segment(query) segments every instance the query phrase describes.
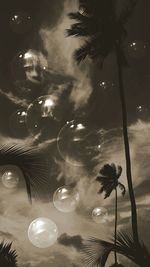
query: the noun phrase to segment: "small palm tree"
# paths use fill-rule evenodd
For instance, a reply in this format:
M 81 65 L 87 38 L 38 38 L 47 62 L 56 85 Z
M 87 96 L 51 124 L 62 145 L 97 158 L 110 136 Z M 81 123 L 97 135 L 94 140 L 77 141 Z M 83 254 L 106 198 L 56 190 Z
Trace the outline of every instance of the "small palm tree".
M 1 244 L 0 242 L 0 266 L 3 267 L 15 267 L 19 266 L 17 264 L 17 255 L 16 251 L 11 249 L 12 243 L 6 243 L 2 242 Z
M 120 166 L 116 166 L 116 165 L 112 163 L 111 165 L 107 164 L 103 166 L 100 170 L 99 175 L 96 179 L 96 181 L 100 182 L 101 186 L 101 187 L 98 193 L 102 194 L 101 193 L 105 192 L 105 199 L 109 197 L 114 189 L 115 191 L 115 227 L 114 240 L 114 244 L 116 247 L 117 237 L 117 226 L 118 218 L 117 214 L 118 204 L 118 199 L 117 188 L 119 187 L 124 197 L 126 190 L 124 185 L 118 181 L 122 173 L 122 167 Z M 114 252 L 115 258 L 115 265 L 112 266 L 116 267 L 121 265 L 118 264 L 117 258 L 117 255 L 116 251 Z
M 22 173 L 23 177 L 25 181 L 27 193 L 30 201 L 31 201 L 33 195 L 40 198 L 41 190 L 42 185 L 45 189 L 47 188 L 48 190 L 49 186 L 49 166 L 48 162 L 42 152 L 37 149 L 33 147 L 29 147 L 15 144 L 16 145 L 4 145 L 0 146 L 0 166 L 4 167 L 7 165 L 17 166 L 18 168 Z
M 78 49 L 75 52 L 74 56 L 77 62 L 79 63 L 84 60 L 87 56 L 96 61 L 98 58 L 101 62 L 101 68 L 104 61 L 110 53 L 114 52 L 116 58 L 118 74 L 119 88 L 119 93 L 122 112 L 122 118 L 123 132 L 125 152 L 126 162 L 126 172 L 128 184 L 132 215 L 132 227 L 133 235 L 135 242 L 138 247 L 139 239 L 138 233 L 137 214 L 136 204 L 133 187 L 131 167 L 130 150 L 128 137 L 127 120 L 127 110 L 126 105 L 124 85 L 123 78 L 123 68 L 128 65 L 123 48 L 124 40 L 127 34 L 125 26 L 133 12 L 135 6 L 138 0 L 128 0 L 125 8 L 123 8 L 121 13 L 117 15 L 116 8 L 117 1 L 113 0 L 79 0 L 79 12 L 71 13 L 69 14 L 70 18 L 78 21 L 72 25 L 67 31 L 68 36 L 72 36 L 81 37 L 85 40 L 84 44 Z

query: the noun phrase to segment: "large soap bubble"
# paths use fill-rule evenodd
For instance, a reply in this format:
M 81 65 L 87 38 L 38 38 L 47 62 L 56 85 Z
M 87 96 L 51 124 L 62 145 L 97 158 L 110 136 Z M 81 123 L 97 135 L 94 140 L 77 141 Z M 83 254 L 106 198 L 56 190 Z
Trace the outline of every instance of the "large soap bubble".
M 72 120 L 74 121 L 67 122 L 65 126 L 60 130 L 57 141 L 58 149 L 59 152 L 63 159 L 67 162 L 76 166 L 81 166 L 88 165 L 91 163 L 96 161 L 99 157 L 102 151 L 103 143 L 103 131 L 99 131 L 91 127 L 86 123 L 78 121 Z
M 9 122 L 9 126 L 12 134 L 13 134 L 14 137 L 21 138 L 26 137 L 28 134 L 26 123 L 26 119 L 27 113 L 25 109 L 20 109 L 16 111 L 15 111 L 10 118 Z
M 42 96 L 36 99 L 33 103 L 29 105 L 27 112 L 27 126 L 30 132 L 35 135 L 39 133 L 45 129 L 47 132 L 48 134 L 50 130 L 52 132 L 56 129 L 54 129 L 59 121 L 59 106 L 56 98 L 52 95 L 45 95 L 47 96 Z
M 46 57 L 39 51 L 38 51 L 30 49 L 29 50 L 23 51 L 17 54 L 13 60 L 11 65 L 12 69 L 12 75 L 14 82 L 15 86 L 20 88 L 29 91 L 42 85 L 45 81 L 45 76 L 47 72 L 48 65 Z
M 28 237 L 31 243 L 35 246 L 39 248 L 47 248 L 51 246 L 57 241 L 58 235 L 58 229 L 55 223 L 51 220 L 47 218 L 41 217 L 42 218 L 38 218 L 31 222 L 31 223 L 28 229 Z
M 107 222 L 108 220 L 108 213 L 107 209 L 106 209 L 102 207 L 97 207 L 93 209 L 92 214 L 92 218 L 94 222 L 98 223 L 102 223 L 102 224 Z
M 6 188 L 11 189 L 16 188 L 19 182 L 19 174 L 18 176 L 17 172 L 9 170 L 8 170 L 4 172 L 1 179 L 2 179 L 2 183 Z
M 79 200 L 79 194 L 76 189 L 73 188 L 69 186 L 65 186 L 58 188 L 55 192 L 53 196 L 53 201 L 55 208 L 62 212 L 73 212 L 76 208 L 78 204 Z
M 10 26 L 13 32 L 17 33 L 18 34 L 23 34 L 29 31 L 32 25 L 32 21 L 31 17 L 28 13 L 19 11 L 21 12 L 16 11 L 16 12 L 13 13 L 10 18 Z

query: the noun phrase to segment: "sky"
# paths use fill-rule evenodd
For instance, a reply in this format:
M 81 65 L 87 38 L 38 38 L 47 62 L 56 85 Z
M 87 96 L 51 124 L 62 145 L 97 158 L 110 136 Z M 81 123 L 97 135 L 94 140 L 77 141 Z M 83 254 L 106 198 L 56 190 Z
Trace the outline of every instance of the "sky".
M 14 3 L 6 0 L 2 2 L 0 32 L 2 37 L 2 42 L 0 48 L 0 68 L 1 72 L 0 81 L 0 136 L 1 144 L 19 143 L 25 145 L 34 144 L 44 151 L 50 165 L 49 182 L 50 180 L 49 198 L 43 197 L 39 200 L 33 199 L 32 206 L 28 201 L 24 183 L 20 183 L 16 189 L 7 189 L 1 182 L 0 191 L 0 240 L 13 241 L 13 248 L 17 250 L 19 267 L 71 267 L 83 267 L 79 252 L 84 240 L 91 236 L 109 240 L 113 236 L 114 218 L 114 195 L 104 201 L 103 195 L 97 194 L 100 186 L 95 179 L 101 167 L 106 163 L 114 163 L 122 166 L 123 170 L 120 180 L 127 188 L 127 183 L 125 171 L 125 161 L 121 125 L 121 113 L 118 92 L 118 85 L 116 64 L 114 55 L 110 55 L 104 64 L 103 70 L 100 70 L 96 64 L 87 59 L 78 67 L 73 58 L 73 52 L 83 42 L 75 38 L 66 38 L 65 33 L 71 22 L 67 16 L 69 12 L 77 10 L 77 1 L 72 0 L 30 1 L 14 1 Z M 150 129 L 150 106 L 149 102 L 150 72 L 150 63 L 149 10 L 150 4 L 148 0 L 139 0 L 133 16 L 127 26 L 129 34 L 125 46 L 129 63 L 129 67 L 124 70 L 124 82 L 126 93 L 129 129 L 129 135 L 132 164 L 133 181 L 138 210 L 138 217 L 140 237 L 150 248 L 149 228 L 150 214 L 149 177 L 150 169 L 149 165 L 150 149 L 149 133 Z M 64 144 L 62 154 L 58 148 L 57 137 L 62 133 L 66 122 L 75 119 L 81 122 L 86 122 L 88 132 L 94 129 L 94 135 L 90 138 L 94 160 L 85 165 L 81 164 L 80 160 L 87 162 L 89 156 L 83 152 L 79 154 L 76 147 L 67 153 L 67 140 Z M 23 125 L 23 128 L 19 128 L 17 118 L 14 114 L 18 110 L 22 109 L 26 110 L 36 98 L 45 95 L 51 95 L 55 101 L 56 120 L 45 121 L 46 127 L 34 135 L 31 125 L 33 119 L 39 119 L 38 112 L 33 111 L 27 121 L 29 125 Z M 48 249 L 40 249 L 33 246 L 28 239 L 27 232 L 30 222 L 39 217 L 46 217 L 54 221 L 57 225 L 59 234 L 58 241 Z M 45 80 L 36 83 L 34 79 L 28 83 L 18 76 L 16 65 L 16 55 L 26 49 L 32 49 L 37 50 L 40 56 L 40 64 L 46 64 L 47 70 Z M 80 198 L 76 211 L 67 214 L 59 211 L 54 207 L 52 200 L 53 192 L 62 185 L 74 184 L 79 193 Z M 11 15 L 18 10 L 24 10 L 32 16 L 32 25 L 29 32 L 22 35 L 15 33 L 8 22 Z M 118 211 L 119 216 L 118 229 L 130 229 L 130 205 L 128 191 L 123 199 L 119 192 Z M 107 209 L 109 214 L 107 223 L 96 224 L 92 219 L 91 214 L 94 207 L 103 207 Z M 138 52 L 134 53 L 127 49 L 128 43 L 136 41 L 138 45 Z M 98 140 L 101 147 L 100 151 L 95 154 L 94 147 Z M 108 85 L 105 89 L 100 85 L 105 81 Z M 109 257 L 108 265 L 112 262 L 112 257 Z M 79 156 L 79 163 L 76 162 L 76 155 Z M 143 52 L 143 43 L 147 45 Z M 125 1 L 121 1 L 121 9 Z M 6 25 L 5 30 L 2 25 Z

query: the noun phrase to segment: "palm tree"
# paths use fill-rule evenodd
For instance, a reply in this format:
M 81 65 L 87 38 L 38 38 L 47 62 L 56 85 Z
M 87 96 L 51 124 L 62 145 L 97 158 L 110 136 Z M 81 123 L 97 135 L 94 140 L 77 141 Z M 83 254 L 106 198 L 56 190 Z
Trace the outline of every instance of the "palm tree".
M 150 265 L 150 254 L 147 248 L 142 241 L 139 242 L 139 246 L 134 242 L 132 234 L 128 234 L 123 232 L 119 232 L 117 235 L 117 241 L 115 246 L 112 242 L 110 242 L 106 241 L 95 238 L 91 238 L 85 242 L 85 244 L 82 252 L 84 257 L 83 259 L 86 264 L 87 267 L 104 267 L 108 258 L 109 254 L 112 252 L 117 251 L 117 253 L 126 257 L 138 266 L 143 267 L 149 267 Z
M 107 164 L 103 166 L 100 170 L 99 175 L 96 179 L 96 181 L 100 182 L 101 186 L 101 187 L 98 193 L 102 193 L 105 192 L 105 199 L 109 197 L 114 189 L 115 191 L 115 227 L 114 240 L 114 244 L 116 247 L 117 237 L 117 226 L 118 218 L 117 214 L 118 204 L 118 199 L 117 188 L 119 187 L 124 197 L 126 190 L 124 185 L 117 180 L 120 178 L 122 171 L 122 167 L 120 166 L 116 166 L 116 165 L 112 163 L 111 165 Z M 117 254 L 115 250 L 114 252 L 115 260 L 115 265 L 112 266 L 116 267 L 119 266 L 117 258 Z
M 2 242 L 1 244 L 0 242 L 0 266 L 3 267 L 15 267 L 19 266 L 17 264 L 17 255 L 16 251 L 11 249 L 12 243 L 6 243 Z
M 30 201 L 31 201 L 32 196 L 39 197 L 41 196 L 41 188 L 49 189 L 49 166 L 48 162 L 45 158 L 44 154 L 39 150 L 33 147 L 29 147 L 15 144 L 16 145 L 4 145 L 0 146 L 0 166 L 2 166 L 5 170 L 5 166 L 10 165 L 18 167 L 19 171 L 21 171 L 22 174 L 25 181 L 27 193 Z
M 122 11 L 118 16 L 116 9 L 116 0 L 79 0 L 80 5 L 78 6 L 83 10 L 78 12 L 69 14 L 70 18 L 78 21 L 70 27 L 67 31 L 68 36 L 73 36 L 85 38 L 85 42 L 80 48 L 76 50 L 74 56 L 77 62 L 79 63 L 84 60 L 87 56 L 94 60 L 100 59 L 101 63 L 101 66 L 103 66 L 103 62 L 110 53 L 114 52 L 116 56 L 117 67 L 118 71 L 119 89 L 120 100 L 122 113 L 122 117 L 123 133 L 125 150 L 126 166 L 126 170 L 129 192 L 130 199 L 131 203 L 132 221 L 132 228 L 134 241 L 138 246 L 139 242 L 138 229 L 136 204 L 133 186 L 131 168 L 130 150 L 128 137 L 127 120 L 127 111 L 126 106 L 124 85 L 123 78 L 123 68 L 127 65 L 127 61 L 123 49 L 123 42 L 127 34 L 125 26 L 133 11 L 136 4 L 137 0 L 128 0 L 128 4 Z

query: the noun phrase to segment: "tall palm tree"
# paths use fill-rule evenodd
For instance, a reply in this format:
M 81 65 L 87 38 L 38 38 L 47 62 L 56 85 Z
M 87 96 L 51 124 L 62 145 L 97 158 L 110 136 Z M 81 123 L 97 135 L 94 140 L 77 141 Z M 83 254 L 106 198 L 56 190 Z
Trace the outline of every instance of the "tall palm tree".
M 77 62 L 79 63 L 84 60 L 87 56 L 94 60 L 101 59 L 101 66 L 103 66 L 103 63 L 106 58 L 111 52 L 115 52 L 118 71 L 119 88 L 119 92 L 122 112 L 122 117 L 123 133 L 125 150 L 126 164 L 126 170 L 129 192 L 130 199 L 131 203 L 132 219 L 132 228 L 134 241 L 138 246 L 139 242 L 138 230 L 137 215 L 136 204 L 133 186 L 131 168 L 131 163 L 129 143 L 128 137 L 127 120 L 127 111 L 126 106 L 124 85 L 123 78 L 123 68 L 127 65 L 127 61 L 123 49 L 123 42 L 127 34 L 125 26 L 133 11 L 136 4 L 137 0 L 128 0 L 128 4 L 122 11 L 118 16 L 116 9 L 116 5 L 117 1 L 113 0 L 80 0 L 79 12 L 71 13 L 69 14 L 70 18 L 78 21 L 70 27 L 67 31 L 68 36 L 73 36 L 85 38 L 85 42 L 80 48 L 76 50 L 74 56 Z
M 118 218 L 117 214 L 118 208 L 118 195 L 117 188 L 119 187 L 124 197 L 126 190 L 124 185 L 118 181 L 122 173 L 122 167 L 120 166 L 116 166 L 116 165 L 112 163 L 111 165 L 107 164 L 103 166 L 100 170 L 99 175 L 96 179 L 101 185 L 101 187 L 98 193 L 102 193 L 105 192 L 105 199 L 109 197 L 114 189 L 115 193 L 115 223 L 114 240 L 114 244 L 116 247 L 117 237 L 117 228 Z M 117 258 L 117 253 L 118 252 L 114 251 L 115 260 L 115 264 L 114 267 L 119 267 L 118 261 Z
M 4 168 L 5 171 L 5 166 L 10 165 L 18 167 L 19 171 L 21 172 L 25 182 L 26 186 L 27 193 L 30 201 L 32 200 L 32 196 L 40 198 L 41 194 L 41 190 L 45 188 L 45 189 L 49 189 L 49 165 L 43 153 L 39 150 L 33 147 L 24 146 L 14 144 L 16 145 L 4 145 L 0 146 L 0 166 Z
M 2 242 L 1 244 L 0 242 L 0 266 L 3 267 L 15 267 L 19 266 L 17 264 L 17 255 L 16 251 L 11 249 L 12 243 L 6 243 Z

